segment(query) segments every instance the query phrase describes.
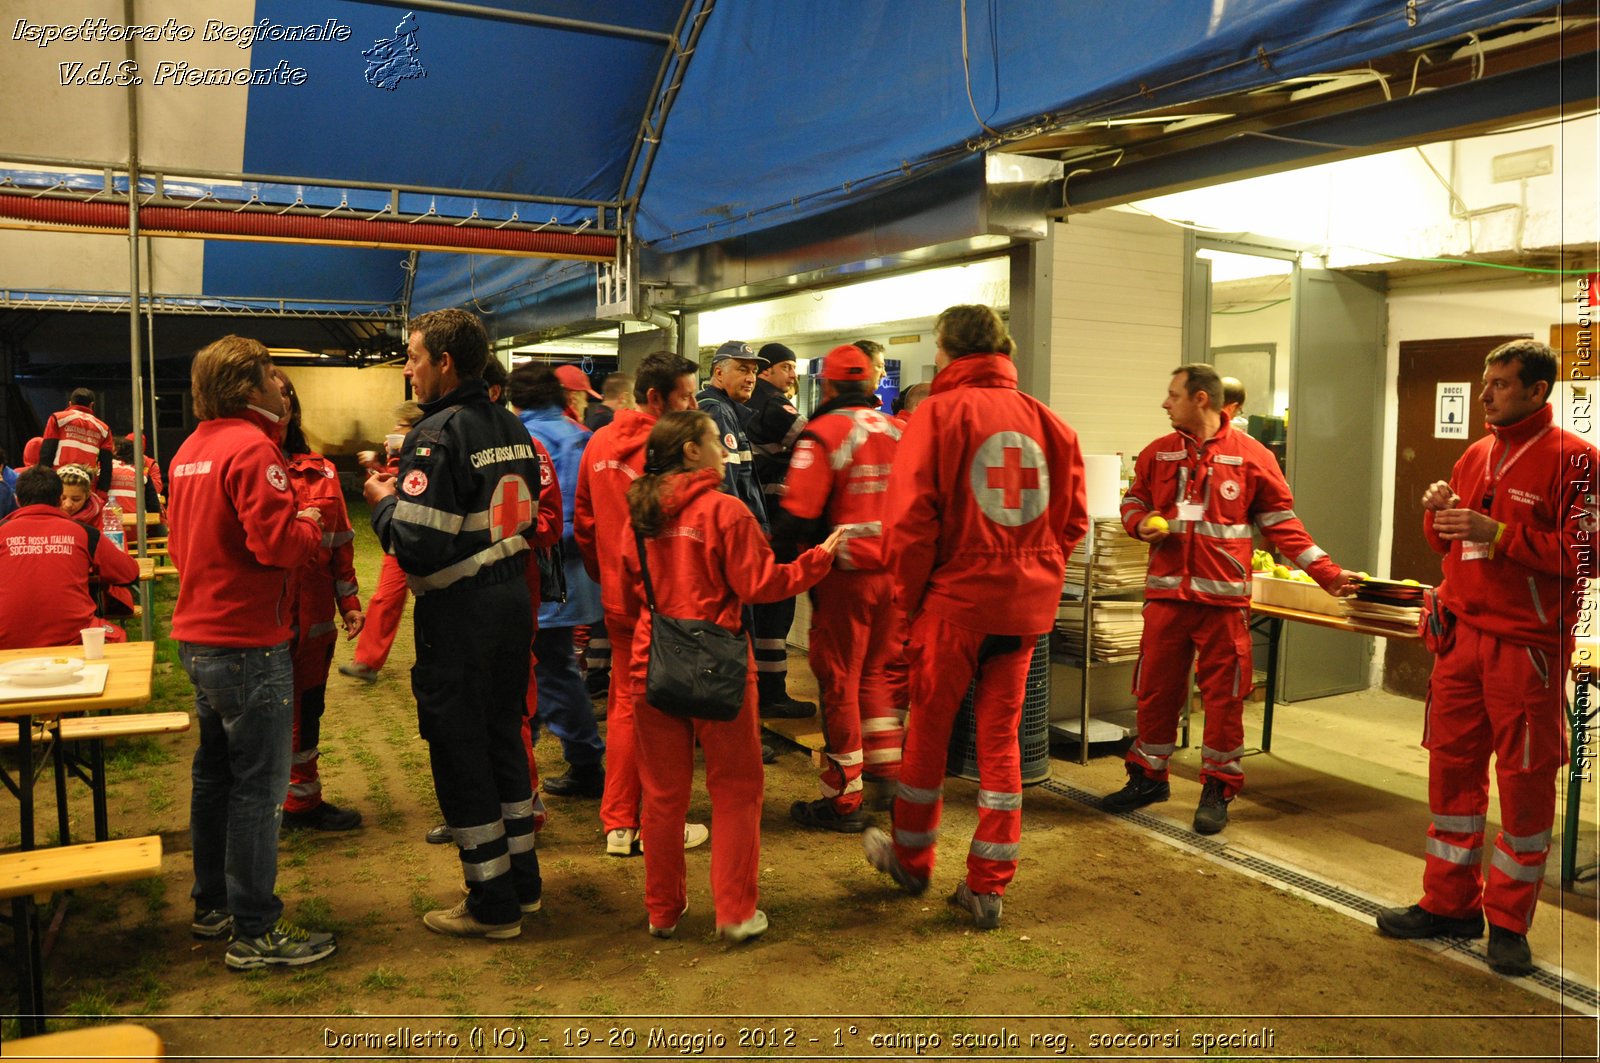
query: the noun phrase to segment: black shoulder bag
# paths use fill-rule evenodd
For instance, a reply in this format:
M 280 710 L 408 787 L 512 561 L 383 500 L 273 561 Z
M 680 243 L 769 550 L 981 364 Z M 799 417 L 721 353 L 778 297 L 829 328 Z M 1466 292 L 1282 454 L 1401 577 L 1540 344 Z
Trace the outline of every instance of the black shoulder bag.
M 748 673 L 748 644 L 744 635 L 731 633 L 720 625 L 706 620 L 669 618 L 658 611 L 648 567 L 645 542 L 641 533 L 635 528 L 642 576 L 651 613 L 651 645 L 647 665 L 645 696 L 647 703 L 674 716 L 726 722 L 737 718 L 743 704 Z

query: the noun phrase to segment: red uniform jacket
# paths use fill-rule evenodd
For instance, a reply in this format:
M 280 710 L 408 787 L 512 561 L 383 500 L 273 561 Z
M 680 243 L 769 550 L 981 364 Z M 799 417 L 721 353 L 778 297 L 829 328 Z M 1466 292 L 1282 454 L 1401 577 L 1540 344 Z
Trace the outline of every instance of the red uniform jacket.
M 137 497 L 139 487 L 134 468 L 118 460 L 113 460 L 111 484 L 108 494 L 108 502 L 117 506 L 126 514 L 136 513 Z
M 553 460 L 548 451 L 538 439 L 530 435 L 530 441 L 540 466 L 540 483 L 538 497 L 539 510 L 534 528 L 527 533 L 530 549 L 547 549 L 556 545 L 562 537 L 564 530 L 564 504 Z M 531 557 L 524 573 L 529 588 L 535 629 L 537 630 L 541 601 L 541 583 L 540 566 Z
M 895 458 L 901 431 L 894 421 L 867 405 L 867 397 L 842 397 L 819 408 L 793 447 L 780 509 L 805 522 L 822 518 L 821 538 L 836 527 L 845 530 L 835 557 L 835 566 L 847 570 L 882 570 L 886 565 L 883 532 L 889 474 Z
M 1175 431 L 1150 443 L 1137 458 L 1134 480 L 1121 502 L 1121 520 L 1131 536 L 1151 511 L 1169 520 L 1170 536 L 1150 551 L 1146 599 L 1178 599 L 1213 605 L 1248 606 L 1251 591 L 1253 534 L 1257 528 L 1284 555 L 1331 593 L 1341 584 L 1341 569 L 1315 544 L 1293 510 L 1293 497 L 1270 450 L 1223 419 L 1217 434 L 1201 444 L 1185 432 Z M 1177 520 L 1179 500 L 1199 502 L 1204 508 L 1200 521 Z
M 293 622 L 290 573 L 306 563 L 321 546 L 323 529 L 314 521 L 297 517 L 298 507 L 279 448 L 268 434 L 273 426 L 252 410 L 202 422 L 179 449 L 169 466 L 170 488 L 168 514 L 170 555 L 181 576 L 171 635 L 178 640 L 209 646 L 266 647 L 289 641 Z
M 1440 539 L 1433 530 L 1433 512 L 1424 513 L 1424 531 L 1435 550 L 1444 555 L 1439 597 L 1451 611 L 1473 627 L 1513 643 L 1562 653 L 1562 661 L 1570 659 L 1585 581 L 1578 576 L 1592 573 L 1596 538 L 1596 496 L 1600 464 L 1595 449 L 1574 434 L 1554 425 L 1553 408 L 1547 405 L 1513 425 L 1489 428 L 1490 434 L 1472 443 L 1454 467 L 1450 482 L 1463 507 L 1479 510 L 1505 526 L 1497 542 L 1479 550 Z M 1473 553 L 1488 554 L 1473 561 L 1466 558 Z
M 96 475 L 96 489 L 103 493 L 109 485 L 110 468 L 114 453 L 112 433 L 107 425 L 86 406 L 69 405 L 66 409 L 52 414 L 46 422 L 42 438 L 45 442 L 56 441 L 51 466 L 58 469 L 67 464 L 82 465 Z
M 78 644 L 80 630 L 95 623 L 95 604 L 89 592 L 90 573 L 97 568 L 105 582 L 129 584 L 139 579 L 137 563 L 106 537 L 93 534 L 53 505 L 37 504 L 20 508 L 0 522 L 0 649 Z M 90 540 L 96 544 L 91 555 Z
M 319 454 L 309 453 L 289 456 L 288 469 L 298 511 L 315 505 L 321 512 L 323 533 L 319 547 L 309 560 L 295 572 L 295 612 L 299 642 L 304 643 L 334 637 L 337 618 L 347 612 L 360 609 L 359 590 L 353 562 L 353 532 L 339 479 L 332 462 Z
M 1043 403 L 1018 391 L 1015 367 L 1007 355 L 975 353 L 955 360 L 935 377 L 930 397 L 919 406 L 900 442 L 889 484 L 887 548 L 899 603 L 912 618 L 924 607 L 950 622 L 988 634 L 1038 635 L 1054 626 L 1068 555 L 1088 529 L 1083 464 L 1076 433 Z
M 807 550 L 794 563 L 778 565 L 766 537 L 745 503 L 721 490 L 722 476 L 710 469 L 668 477 L 669 487 L 662 500 L 667 522 L 661 534 L 645 542 L 657 606 L 663 614 L 677 618 L 708 620 L 736 633 L 741 628 L 741 605 L 782 601 L 812 587 L 830 570 L 832 558 L 818 547 Z M 636 539 L 629 520 L 620 547 L 625 602 L 623 611 L 642 615 L 635 656 L 648 644 L 648 630 L 642 616 L 647 612 Z
M 612 422 L 595 432 L 585 449 L 574 504 L 573 534 L 590 576 L 600 583 L 603 611 L 614 614 L 625 613 L 621 558 L 622 538 L 631 534 L 626 497 L 627 488 L 642 474 L 646 441 L 657 417 L 643 410 L 618 410 Z

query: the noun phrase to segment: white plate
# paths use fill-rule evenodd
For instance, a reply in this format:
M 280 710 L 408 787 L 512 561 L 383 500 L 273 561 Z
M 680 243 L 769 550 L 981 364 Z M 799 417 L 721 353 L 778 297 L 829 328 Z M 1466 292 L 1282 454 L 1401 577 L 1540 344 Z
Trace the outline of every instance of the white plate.
M 28 687 L 49 687 L 75 682 L 85 663 L 81 658 L 67 657 L 37 657 L 10 662 L 0 666 L 0 676 L 13 685 Z

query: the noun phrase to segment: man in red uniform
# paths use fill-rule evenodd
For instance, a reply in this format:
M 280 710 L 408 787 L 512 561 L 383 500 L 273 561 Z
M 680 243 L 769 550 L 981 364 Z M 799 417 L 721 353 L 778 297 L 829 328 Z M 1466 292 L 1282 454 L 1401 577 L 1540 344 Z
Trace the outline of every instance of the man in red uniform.
M 796 555 L 800 546 L 822 542 L 834 528 L 843 531 L 832 571 L 814 588 L 808 659 L 821 687 L 825 746 L 820 800 L 794 802 L 790 817 L 804 826 L 850 833 L 862 831 L 868 823 L 862 809 L 864 768 L 880 780 L 898 780 L 904 731 L 889 689 L 884 669 L 894 650 L 893 588 L 883 547 L 883 522 L 888 478 L 901 434 L 895 423 L 877 411 L 871 390 L 872 362 L 860 348 L 846 344 L 827 353 L 821 372 L 823 401 L 795 443 L 782 496 L 770 496 L 778 506 L 773 541 L 780 560 Z
M 1012 341 L 996 313 L 987 306 L 955 306 L 943 312 L 935 324 L 937 374 L 931 393 L 901 439 L 889 485 L 887 550 L 897 598 L 911 622 L 912 701 L 898 791 L 893 805 L 893 838 L 872 827 L 863 838 L 869 861 L 914 896 L 926 890 L 933 869 L 949 737 L 964 694 L 976 675 L 974 707 L 980 780 L 977 829 L 969 848 L 966 877 L 949 900 L 987 930 L 1000 926 L 1003 893 L 1016 872 L 1021 830 L 1021 755 L 1018 735 L 1026 677 L 1036 643 L 1054 624 L 1068 555 L 1088 529 L 1082 460 L 1076 433 L 1043 403 L 1018 391 Z
M 1557 771 L 1566 758 L 1564 715 L 1565 678 L 1573 653 L 1586 575 L 1592 573 L 1596 520 L 1597 451 L 1579 437 L 1556 426 L 1550 396 L 1559 363 L 1551 348 L 1530 339 L 1499 346 L 1486 356 L 1481 397 L 1489 434 L 1470 445 L 1446 482 L 1434 482 L 1423 495 L 1424 533 L 1443 559 L 1443 579 L 1424 625 L 1424 638 L 1435 655 L 1424 740 L 1429 756 L 1429 824 L 1421 902 L 1381 911 L 1376 919 L 1381 932 L 1394 937 L 1479 937 L 1489 921 L 1488 965 L 1498 973 L 1521 976 L 1534 970 L 1526 935 L 1538 900 L 1554 824 Z M 1486 884 L 1482 869 L 1490 755 L 1494 758 L 1501 817 Z
M 353 533 L 337 472 L 329 459 L 312 451 L 303 429 L 301 405 L 291 381 L 280 371 L 275 374 L 289 407 L 283 442 L 291 484 L 299 507 L 316 507 L 323 515 L 324 532 L 318 552 L 294 573 L 295 631 L 292 647 L 295 703 L 290 784 L 283 811 L 283 829 L 353 830 L 362 824 L 360 811 L 340 807 L 324 800 L 319 769 L 320 724 L 325 710 L 327 681 L 340 622 L 352 638 L 359 634 L 364 622 L 353 558 Z
M 1175 431 L 1152 442 L 1138 456 L 1134 479 L 1121 503 L 1121 519 L 1129 534 L 1151 544 L 1139 664 L 1135 673 L 1138 739 L 1127 754 L 1128 783 L 1101 803 L 1110 812 L 1126 812 L 1169 797 L 1168 761 L 1174 751 L 1182 705 L 1189 696 L 1191 670 L 1198 650 L 1198 679 L 1205 710 L 1201 776 L 1204 788 L 1193 823 L 1195 831 L 1209 835 L 1225 828 L 1230 800 L 1243 788 L 1243 699 L 1251 690 L 1253 677 L 1248 621 L 1253 533 L 1257 530 L 1330 593 L 1347 594 L 1353 590 L 1353 574 L 1340 569 L 1313 541 L 1294 513 L 1292 496 L 1271 452 L 1245 433 L 1235 430 L 1223 414 L 1223 385 L 1213 367 L 1197 362 L 1173 371 L 1164 405 Z
M 57 469 L 69 464 L 80 464 L 96 474 L 95 491 L 104 499 L 110 487 L 113 457 L 113 443 L 111 429 L 94 414 L 95 394 L 91 389 L 77 388 L 70 394 L 67 408 L 50 415 L 44 428 L 41 460 Z
M 590 575 L 600 583 L 602 607 L 614 654 L 608 698 L 604 788 L 599 812 L 609 854 L 623 858 L 638 853 L 641 787 L 634 740 L 634 693 L 627 663 L 632 660 L 632 639 L 638 612 L 629 608 L 621 566 L 622 540 L 629 530 L 626 490 L 642 474 L 647 437 L 661 414 L 695 408 L 696 365 L 665 350 L 647 356 L 636 369 L 636 409 L 618 410 L 612 422 L 594 433 L 584 452 L 575 498 L 574 537 Z M 690 823 L 685 828 L 685 848 L 702 844 L 709 834 L 703 825 Z
M 254 340 L 229 335 L 198 352 L 191 371 L 194 410 L 201 423 L 175 454 L 170 469 L 169 517 L 171 558 L 182 575 L 171 626 L 182 663 L 193 684 L 200 740 L 192 771 L 191 828 L 195 877 L 193 935 L 209 940 L 233 933 L 224 961 L 232 969 L 308 964 L 330 956 L 337 946 L 331 934 L 306 932 L 281 918 L 283 904 L 274 893 L 281 805 L 289 783 L 293 713 L 293 676 L 291 654 L 292 574 L 316 552 L 324 534 L 319 510 L 297 506 L 278 445 L 285 406 L 266 347 Z
M 90 573 L 96 571 L 103 582 L 126 585 L 138 579 L 138 567 L 132 558 L 94 528 L 86 527 L 60 510 L 62 483 L 53 469 L 39 464 L 18 475 L 16 490 L 19 507 L 0 522 L 0 649 L 79 644 L 81 629 L 103 625 L 89 591 Z M 105 624 L 109 641 L 124 641 L 121 629 Z

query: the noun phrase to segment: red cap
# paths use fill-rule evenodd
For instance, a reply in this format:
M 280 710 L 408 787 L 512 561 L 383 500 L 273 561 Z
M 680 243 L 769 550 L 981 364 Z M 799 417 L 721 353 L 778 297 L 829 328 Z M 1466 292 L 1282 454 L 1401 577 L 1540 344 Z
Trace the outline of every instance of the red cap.
M 865 352 L 853 345 L 843 345 L 833 349 L 825 356 L 822 370 L 820 375 L 822 379 L 838 381 L 859 380 L 870 380 L 873 368 L 871 360 Z
M 599 399 L 603 397 L 594 390 L 587 375 L 577 365 L 559 365 L 555 369 L 555 376 L 563 388 L 567 390 L 587 392 L 592 398 Z

